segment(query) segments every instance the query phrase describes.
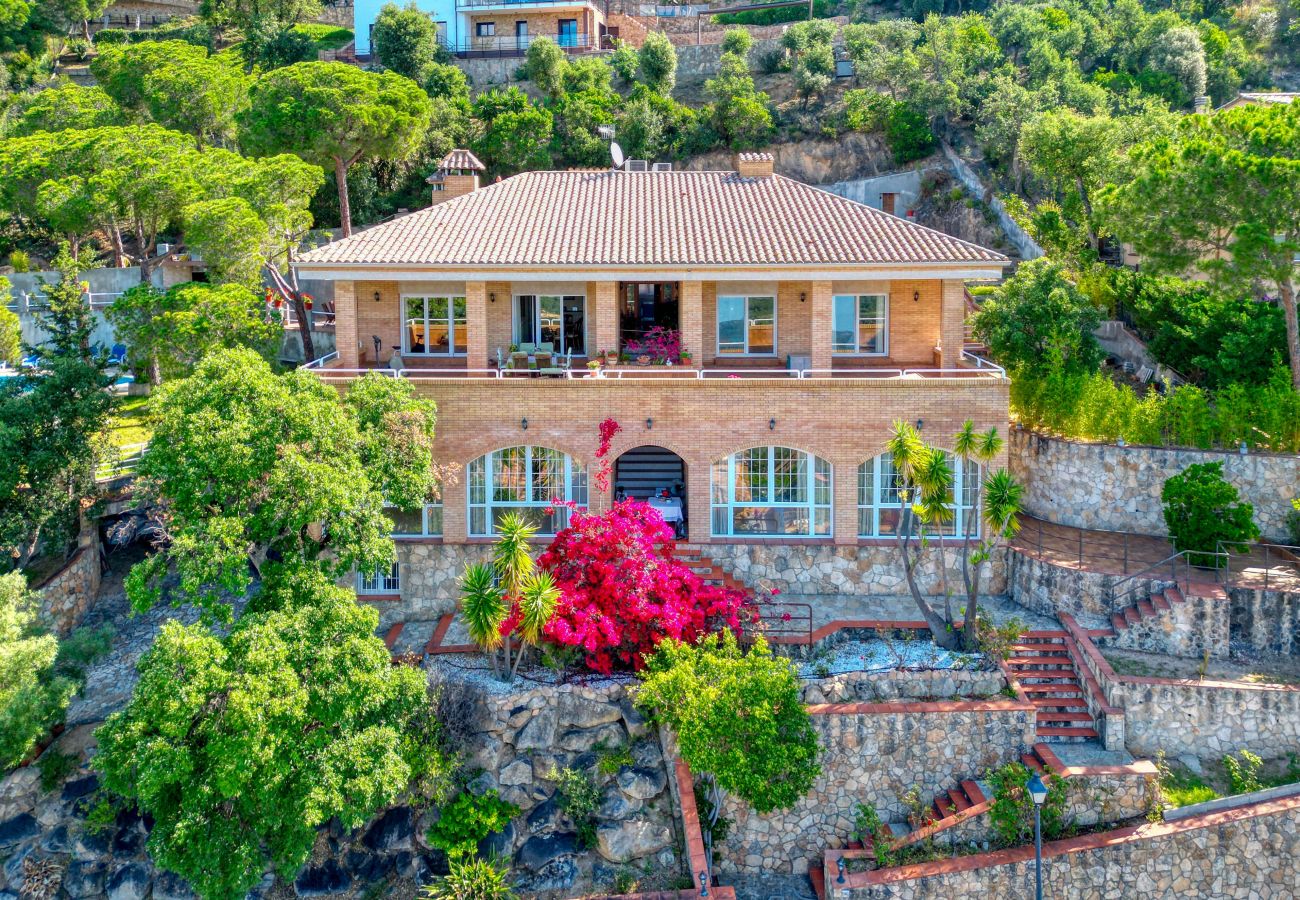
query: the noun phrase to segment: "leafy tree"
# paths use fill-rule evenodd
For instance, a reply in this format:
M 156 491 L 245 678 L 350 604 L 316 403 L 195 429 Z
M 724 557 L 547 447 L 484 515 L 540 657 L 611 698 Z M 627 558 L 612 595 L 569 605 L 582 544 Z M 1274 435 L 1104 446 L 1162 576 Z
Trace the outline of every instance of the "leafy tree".
M 147 847 L 156 864 L 182 875 L 205 900 L 241 897 L 258 882 L 268 861 L 287 879 L 308 859 L 320 825 L 337 816 L 344 828 L 357 828 L 405 793 L 413 781 L 427 788 L 447 775 L 449 764 L 437 748 L 438 726 L 432 714 L 422 670 L 392 664 L 386 647 L 375 635 L 378 613 L 357 604 L 352 594 L 312 567 L 288 566 L 271 569 L 252 608 L 223 636 L 170 620 L 139 663 L 140 678 L 127 709 L 113 714 L 96 733 L 100 751 L 93 762 L 107 789 L 130 800 L 155 821 Z
M 615 44 L 614 50 L 609 59 L 609 64 L 611 68 L 623 84 L 629 85 L 635 82 L 639 66 L 639 56 L 638 51 L 625 41 L 619 39 Z
M 315 43 L 310 35 L 297 27 L 289 26 L 275 19 L 256 20 L 242 31 L 243 39 L 237 47 L 247 72 L 257 69 L 267 71 L 317 59 Z
M 305 62 L 269 72 L 251 87 L 251 107 L 242 116 L 244 145 L 259 155 L 288 152 L 334 171 L 339 198 L 343 235 L 352 234 L 351 212 L 348 199 L 347 172 L 357 162 L 368 159 L 405 159 L 418 148 L 421 135 L 429 126 L 433 110 L 428 96 L 412 81 L 394 73 L 370 73 L 340 62 Z
M 0 307 L 0 363 L 16 368 L 21 358 L 21 323 L 19 317 L 5 305 Z M 9 297 L 10 287 L 8 280 L 0 276 L 0 297 Z
M 48 305 L 38 321 L 51 338 L 39 350 L 42 356 L 41 373 L 0 379 L 0 457 L 7 463 L 0 467 L 0 550 L 16 567 L 25 567 L 42 546 L 60 550 L 75 536 L 83 503 L 94 494 L 94 467 L 97 455 L 96 436 L 102 432 L 115 405 L 101 363 L 89 354 L 90 315 L 78 278 L 86 259 L 73 258 L 65 245 L 53 264 L 60 270 L 60 281 L 43 285 Z
M 246 286 L 234 284 L 218 285 L 191 282 L 176 285 L 164 293 L 149 285 L 139 285 L 126 292 L 105 312 L 118 336 L 158 379 L 174 379 L 188 376 L 204 356 L 218 348 L 252 347 L 267 361 L 273 361 L 279 349 L 282 325 L 267 315 L 267 306 L 261 296 Z
M 174 595 L 199 604 L 215 617 L 226 620 L 232 615 L 221 594 L 241 595 L 270 559 L 315 567 L 332 579 L 392 564 L 391 522 L 383 514 L 384 498 L 410 509 L 414 484 L 424 486 L 423 497 L 433 492 L 435 475 L 430 464 L 433 404 L 414 398 L 409 383 L 376 375 L 384 384 L 367 384 L 341 401 L 336 390 L 300 369 L 278 376 L 254 350 L 236 349 L 208 354 L 195 368 L 193 376 L 168 387 L 158 400 L 154 435 L 139 470 L 138 491 L 165 510 L 169 542 L 130 571 L 126 591 L 136 609 L 146 609 L 163 597 L 163 577 L 173 568 L 179 579 Z M 376 441 L 387 438 L 390 448 L 376 453 Z M 378 432 L 362 437 L 360 421 Z M 377 416 L 371 408 L 380 403 L 390 411 Z M 410 448 L 409 458 L 396 453 L 399 446 Z M 393 471 L 403 459 L 407 468 Z
M 1223 463 L 1215 462 L 1189 465 L 1184 471 L 1167 479 L 1161 490 L 1164 518 L 1172 543 L 1177 550 L 1188 551 L 1188 560 L 1194 565 L 1214 566 L 1220 564 L 1215 555 L 1221 542 L 1225 550 L 1245 552 L 1247 542 L 1258 539 L 1260 532 L 1253 519 L 1253 504 L 1240 500 L 1238 489 L 1223 478 Z
M 624 150 L 629 154 L 629 158 L 648 159 L 657 159 L 663 154 L 665 147 L 665 130 L 663 117 L 655 106 L 647 98 L 639 97 L 626 103 L 619 121 L 617 132 Z
M 639 51 L 640 80 L 653 91 L 666 97 L 671 95 L 676 82 L 677 57 L 675 49 L 666 34 L 656 31 L 650 31 Z
M 1049 110 L 1030 120 L 1020 134 L 1019 150 L 1031 174 L 1045 182 L 1064 200 L 1077 202 L 1080 208 L 1077 217 L 1088 229 L 1090 242 L 1095 249 L 1097 241 L 1092 197 L 1106 182 L 1114 170 L 1119 144 L 1119 132 L 1111 116 L 1082 116 L 1070 110 Z
M 267 27 L 286 30 L 295 24 L 310 21 L 319 16 L 322 7 L 321 0 L 245 0 L 199 0 L 198 13 L 216 32 L 232 28 L 247 35 L 249 31 Z
M 1021 265 L 1014 276 L 1006 281 L 995 295 L 986 300 L 974 317 L 974 332 L 990 349 L 993 356 L 1008 368 L 1031 373 L 1053 368 L 1068 372 L 1093 372 L 1100 364 L 1103 354 L 1092 331 L 1100 324 L 1101 311 L 1081 295 L 1060 264 L 1045 257 Z
M 727 29 L 724 35 L 721 47 L 723 53 L 732 53 L 746 58 L 753 45 L 753 38 L 748 29 L 741 27 Z
M 1297 319 L 1295 260 L 1300 251 L 1300 155 L 1300 105 L 1247 105 L 1208 117 L 1186 116 L 1170 135 L 1145 142 L 1130 151 L 1125 178 L 1109 188 L 1104 198 L 1104 215 L 1117 236 L 1131 243 L 1149 271 L 1177 274 L 1199 271 L 1226 291 L 1258 296 L 1276 295 L 1284 312 L 1293 385 L 1300 391 L 1300 323 Z
M 101 87 L 81 87 L 73 82 L 43 90 L 31 96 L 31 100 L 24 105 L 9 134 L 16 136 L 24 136 L 39 132 L 58 132 L 67 129 L 83 130 L 100 126 L 125 124 L 125 116 L 122 110 Z
M 418 82 L 423 81 L 430 66 L 438 59 L 437 29 L 430 15 L 420 10 L 413 0 L 403 8 L 392 2 L 385 3 L 376 17 L 371 30 L 371 41 L 374 54 L 387 69 Z
M 143 93 L 145 105 L 153 119 L 166 127 L 193 136 L 199 149 L 212 144 L 227 145 L 234 139 L 236 117 L 248 103 L 248 79 L 237 67 L 218 57 L 205 57 L 154 69 L 144 80 Z
M 187 245 L 200 254 L 211 279 L 222 283 L 229 282 L 250 287 L 258 284 L 265 257 L 266 226 L 251 205 L 239 196 L 189 205 L 183 212 Z
M 55 676 L 55 663 L 58 653 L 58 640 L 39 625 L 37 615 L 39 597 L 28 591 L 25 574 L 16 571 L 0 576 L 0 772 L 5 772 L 18 765 L 61 718 L 75 689 L 72 680 Z
M 491 90 L 479 95 L 473 102 L 473 115 L 483 123 L 483 129 L 479 137 L 473 142 L 476 153 L 490 170 L 503 174 L 512 174 L 519 171 L 545 168 L 550 164 L 549 146 L 551 141 L 553 121 L 550 111 L 533 105 L 519 88 L 513 86 L 505 91 Z
M 1190 98 L 1197 98 L 1206 92 L 1206 58 L 1199 34 L 1190 26 L 1181 26 L 1167 30 L 1149 52 L 1150 67 L 1174 77 Z
M 528 47 L 523 68 L 527 78 L 533 81 L 552 101 L 565 92 L 564 76 L 568 67 L 567 54 L 550 37 L 542 36 L 533 40 Z
M 904 102 L 894 104 L 885 122 L 885 136 L 896 162 L 902 164 L 925 157 L 934 152 L 937 142 L 929 121 L 922 110 L 912 103 Z
M 673 730 L 678 740 L 681 757 L 697 775 L 709 781 L 716 810 L 720 809 L 720 791 L 733 793 L 761 814 L 789 808 L 805 796 L 821 773 L 819 739 L 802 701 L 799 680 L 791 662 L 772 655 L 761 635 L 747 654 L 741 651 L 732 632 L 707 636 L 697 646 L 666 639 L 648 659 L 634 698 L 636 705 Z
M 614 123 L 618 97 L 611 92 L 585 91 L 578 93 L 566 93 L 552 105 L 553 127 L 551 154 L 553 158 L 560 159 L 574 167 L 597 167 L 605 164 L 609 157 L 607 141 L 599 135 L 599 126 Z
M 869 24 L 855 23 L 843 28 L 844 48 L 853 64 L 856 79 L 872 87 L 882 87 L 897 102 L 901 95 L 912 95 L 923 80 L 921 64 L 915 49 L 921 37 L 919 26 L 910 20 L 889 19 Z
M 133 44 L 103 46 L 89 65 L 98 86 L 124 109 L 145 112 L 147 101 L 146 80 L 156 72 L 201 65 L 209 57 L 206 49 L 182 40 L 150 41 Z
M 463 101 L 467 102 L 469 98 L 469 85 L 465 73 L 458 67 L 451 64 L 431 63 L 425 73 L 425 89 L 431 98 L 457 102 Z
M 733 150 L 754 149 L 770 141 L 774 121 L 768 108 L 768 94 L 756 90 L 747 62 L 737 54 L 722 54 L 718 76 L 705 82 L 704 93 L 711 101 L 709 116 L 712 126 L 725 144 Z

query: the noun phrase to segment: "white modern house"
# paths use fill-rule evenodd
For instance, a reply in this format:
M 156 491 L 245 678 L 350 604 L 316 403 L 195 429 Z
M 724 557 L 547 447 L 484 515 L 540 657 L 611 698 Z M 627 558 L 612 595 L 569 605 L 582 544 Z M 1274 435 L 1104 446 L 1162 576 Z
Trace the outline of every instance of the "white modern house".
M 437 24 L 440 42 L 460 57 L 523 56 L 532 40 L 544 35 L 574 53 L 597 49 L 606 30 L 603 7 L 592 0 L 415 0 L 417 7 L 428 14 Z M 356 53 L 363 55 L 372 53 L 371 30 L 381 8 L 387 0 L 354 0 L 354 25 Z

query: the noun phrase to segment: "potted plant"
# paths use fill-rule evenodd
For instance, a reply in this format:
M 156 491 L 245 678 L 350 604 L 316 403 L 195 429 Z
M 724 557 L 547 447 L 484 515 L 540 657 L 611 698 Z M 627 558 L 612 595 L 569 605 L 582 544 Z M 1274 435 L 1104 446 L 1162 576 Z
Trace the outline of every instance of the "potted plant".
M 602 351 L 605 359 L 606 365 L 613 366 L 619 362 L 619 351 L 614 349 Z
M 680 365 L 688 366 L 692 363 L 692 355 L 689 350 L 684 349 L 680 351 L 679 358 Z
M 589 377 L 597 378 L 601 377 L 600 373 L 601 365 L 601 361 L 598 359 L 591 359 L 585 364 L 589 371 Z

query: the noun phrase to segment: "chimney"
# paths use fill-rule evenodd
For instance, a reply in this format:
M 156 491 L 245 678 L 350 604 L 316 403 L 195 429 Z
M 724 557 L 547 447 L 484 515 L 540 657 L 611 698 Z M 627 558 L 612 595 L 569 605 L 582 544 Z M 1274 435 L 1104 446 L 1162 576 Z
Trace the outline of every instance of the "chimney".
M 741 178 L 763 178 L 772 177 L 774 170 L 774 158 L 771 153 L 759 152 L 743 152 L 736 155 L 736 170 Z
M 480 173 L 486 168 L 469 150 L 455 149 L 442 160 L 436 173 L 427 179 L 432 191 L 432 203 L 436 205 L 476 191 L 480 185 Z
M 1204 95 L 1196 97 L 1193 101 L 1193 112 L 1197 114 L 1208 114 L 1210 110 L 1211 97 Z

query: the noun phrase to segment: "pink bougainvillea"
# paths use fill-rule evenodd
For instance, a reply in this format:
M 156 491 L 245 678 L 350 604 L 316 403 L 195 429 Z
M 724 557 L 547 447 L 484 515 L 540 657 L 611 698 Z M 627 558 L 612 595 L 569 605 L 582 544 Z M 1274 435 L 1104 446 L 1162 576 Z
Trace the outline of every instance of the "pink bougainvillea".
M 624 352 L 633 357 L 648 356 L 655 362 L 676 364 L 681 358 L 683 350 L 680 331 L 653 325 L 645 334 L 642 340 L 626 342 Z
M 556 611 L 544 630 L 547 641 L 581 649 L 588 667 L 600 673 L 640 668 L 646 655 L 665 637 L 690 642 L 708 632 L 728 628 L 738 633 L 742 622 L 754 612 L 743 592 L 707 585 L 673 555 L 673 534 L 657 511 L 642 501 L 624 500 L 600 516 L 576 509 L 571 515 L 569 527 L 559 533 L 538 560 L 539 566 L 552 573 L 562 593 Z
M 620 424 L 612 418 L 607 418 L 599 424 L 599 441 L 595 456 L 598 462 L 593 478 L 597 490 L 604 493 L 609 491 L 609 477 L 611 473 L 611 462 L 608 457 L 613 438 L 621 429 Z

